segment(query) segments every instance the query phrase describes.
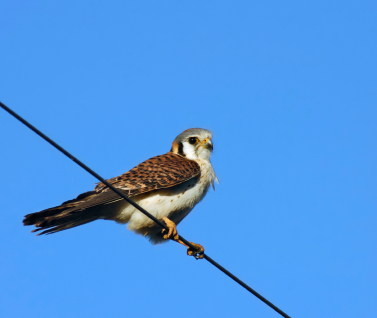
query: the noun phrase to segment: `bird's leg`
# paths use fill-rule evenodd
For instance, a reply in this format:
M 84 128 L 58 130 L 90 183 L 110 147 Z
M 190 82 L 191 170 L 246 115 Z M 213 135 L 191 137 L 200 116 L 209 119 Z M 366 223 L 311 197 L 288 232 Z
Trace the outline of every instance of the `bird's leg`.
M 179 236 L 176 228 L 176 224 L 172 221 L 166 217 L 162 217 L 162 219 L 168 227 L 169 228 L 168 233 L 163 236 L 164 239 L 170 239 L 170 238 L 179 243 L 187 247 L 187 255 L 192 256 L 193 256 L 198 259 L 202 259 L 204 257 L 203 252 L 204 254 L 204 248 L 199 244 L 194 243 L 192 242 L 188 242 L 191 244 L 197 249 L 195 250 L 194 250 L 182 241 L 179 238 Z M 163 229 L 162 232 L 163 233 L 167 230 Z
M 166 217 L 162 217 L 162 219 L 168 227 L 169 228 L 168 233 L 163 236 L 164 239 L 168 239 L 171 238 L 176 241 L 180 240 L 179 239 L 179 236 L 176 228 L 176 224 L 168 218 Z M 162 232 L 163 233 L 167 230 L 163 229 Z

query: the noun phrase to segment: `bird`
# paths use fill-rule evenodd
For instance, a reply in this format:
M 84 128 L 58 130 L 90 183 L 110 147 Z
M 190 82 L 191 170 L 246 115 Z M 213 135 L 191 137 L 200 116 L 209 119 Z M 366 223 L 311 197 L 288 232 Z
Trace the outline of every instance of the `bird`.
M 121 175 L 107 180 L 111 184 L 147 211 L 167 225 L 168 230 L 163 229 L 140 211 L 123 199 L 101 182 L 97 184 L 93 190 L 80 194 L 74 199 L 66 201 L 60 205 L 37 212 L 28 214 L 24 217 L 23 224 L 26 226 L 33 225 L 37 228 L 31 232 L 40 232 L 36 235 L 51 234 L 79 226 L 99 219 L 112 220 L 121 224 L 127 224 L 128 229 L 149 239 L 152 244 L 159 244 L 171 239 L 187 247 L 187 255 L 203 258 L 204 247 L 199 244 L 189 242 L 197 249 L 194 250 L 180 240 L 176 227 L 205 196 L 211 186 L 215 190 L 214 182 L 219 182 L 210 160 L 213 150 L 212 133 L 208 130 L 200 128 L 192 128 L 184 131 L 175 138 L 169 152 L 151 158 L 143 162 Z

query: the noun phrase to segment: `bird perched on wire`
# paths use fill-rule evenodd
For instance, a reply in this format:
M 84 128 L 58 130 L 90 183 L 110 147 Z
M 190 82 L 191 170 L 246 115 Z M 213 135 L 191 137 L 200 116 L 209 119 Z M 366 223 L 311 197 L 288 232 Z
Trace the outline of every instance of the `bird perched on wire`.
M 197 249 L 196 253 L 179 239 L 176 227 L 204 197 L 208 191 L 210 185 L 214 188 L 214 181 L 219 182 L 210 161 L 210 157 L 213 150 L 212 135 L 207 129 L 193 128 L 185 131 L 176 137 L 169 152 L 149 159 L 141 163 L 129 171 L 117 177 L 112 178 L 107 181 L 157 218 L 163 220 L 169 228 L 167 233 L 149 218 L 109 189 L 105 184 L 99 183 L 94 190 L 81 194 L 75 199 L 67 201 L 60 205 L 38 212 L 26 215 L 23 221 L 24 225 L 34 225 L 38 228 L 31 232 L 43 231 L 37 235 L 54 233 L 81 225 L 100 219 L 111 220 L 124 224 L 128 222 L 128 229 L 147 237 L 154 244 L 161 243 L 168 239 L 172 239 L 188 247 L 187 254 L 192 255 L 205 251 L 201 245 L 192 243 Z

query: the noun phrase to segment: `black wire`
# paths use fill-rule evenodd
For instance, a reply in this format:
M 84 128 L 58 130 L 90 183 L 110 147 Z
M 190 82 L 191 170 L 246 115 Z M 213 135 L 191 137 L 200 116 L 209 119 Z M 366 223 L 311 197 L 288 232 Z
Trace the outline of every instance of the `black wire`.
M 88 167 L 48 137 L 1 102 L 0 101 L 0 106 L 6 111 L 25 125 L 49 143 L 81 167 L 108 187 L 122 198 L 139 210 L 141 212 L 147 216 L 164 229 L 168 230 L 167 225 L 156 218 L 116 188 L 109 183 L 95 172 Z M 211 258 L 205 254 L 202 256 L 209 262 L 220 270 L 239 284 L 262 301 L 281 315 L 286 318 L 291 318 L 289 316 L 262 296 L 246 284 L 239 279 L 216 262 Z M 179 236 L 180 240 L 190 247 L 192 250 L 197 251 L 197 249 L 190 242 L 186 240 L 180 235 Z

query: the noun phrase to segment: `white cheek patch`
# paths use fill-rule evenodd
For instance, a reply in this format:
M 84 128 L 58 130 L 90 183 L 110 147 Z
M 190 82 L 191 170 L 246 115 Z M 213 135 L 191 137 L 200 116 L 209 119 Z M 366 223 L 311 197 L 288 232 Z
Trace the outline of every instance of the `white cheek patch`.
M 186 158 L 191 159 L 196 159 L 197 157 L 197 153 L 196 155 L 195 149 L 196 147 L 186 142 L 184 142 L 183 145 L 183 153 L 185 154 Z

